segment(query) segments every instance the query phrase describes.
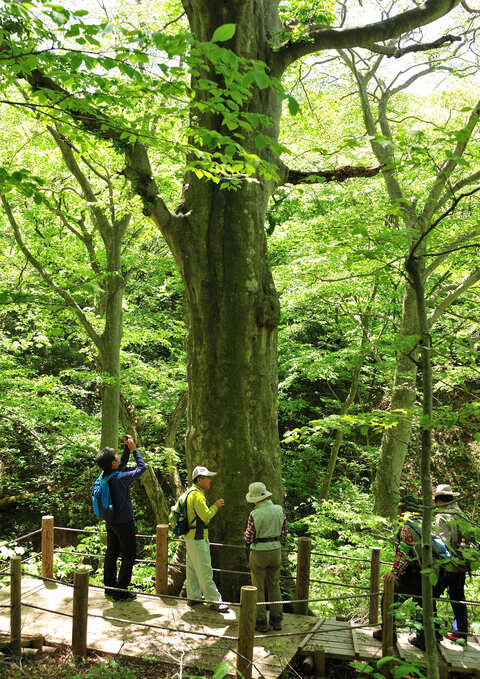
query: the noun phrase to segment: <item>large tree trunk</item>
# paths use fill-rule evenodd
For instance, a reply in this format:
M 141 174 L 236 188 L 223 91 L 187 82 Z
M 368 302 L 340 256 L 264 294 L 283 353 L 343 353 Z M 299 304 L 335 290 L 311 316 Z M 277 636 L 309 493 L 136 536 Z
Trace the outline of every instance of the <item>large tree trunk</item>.
M 382 441 L 375 483 L 376 513 L 386 517 L 394 516 L 395 512 L 393 501 L 399 497 L 401 476 L 411 437 L 412 421 L 412 411 L 416 398 L 416 384 L 417 366 L 415 362 L 417 354 L 411 352 L 414 341 L 408 339 L 419 333 L 415 293 L 411 285 L 407 281 L 404 294 L 401 324 L 398 336 L 402 344 L 398 351 L 392 391 L 390 411 L 406 411 L 404 415 L 399 412 L 399 421 L 396 426 L 385 430 Z
M 202 464 L 220 472 L 213 482 L 210 498 L 225 497 L 225 507 L 219 511 L 210 528 L 211 539 L 226 543 L 241 543 L 249 509 L 244 497 L 250 482 L 263 480 L 272 492 L 274 501 L 283 502 L 283 494 L 277 416 L 277 327 L 279 319 L 279 304 L 268 263 L 264 225 L 267 203 L 273 187 L 263 181 L 245 182 L 235 191 L 220 190 L 218 186 L 189 174 L 184 190 L 183 202 L 189 228 L 182 231 L 180 247 L 173 246 L 185 284 L 187 335 L 188 406 L 186 448 L 189 474 L 195 465 Z M 206 0 L 202 2 L 184 2 L 195 38 L 209 40 L 218 24 L 236 23 L 235 52 L 242 56 L 268 61 L 269 37 L 280 28 L 274 2 L 241 2 L 212 3 Z M 281 104 L 273 87 L 257 92 L 249 103 L 249 110 L 270 115 L 272 122 L 269 134 L 277 137 Z M 219 549 L 214 551 L 216 565 L 228 569 L 237 569 L 243 556 L 240 550 Z M 231 574 L 218 579 L 220 588 L 226 598 L 238 597 L 238 584 Z M 212 116 L 205 116 L 202 125 L 220 130 L 220 122 Z M 247 141 L 251 151 L 257 152 L 252 139 Z

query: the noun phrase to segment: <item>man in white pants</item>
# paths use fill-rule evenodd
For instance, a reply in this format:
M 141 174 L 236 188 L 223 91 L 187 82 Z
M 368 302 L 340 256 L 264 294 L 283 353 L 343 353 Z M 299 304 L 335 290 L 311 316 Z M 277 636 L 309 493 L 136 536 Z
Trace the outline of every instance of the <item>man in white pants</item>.
M 219 499 L 209 508 L 204 492 L 211 487 L 211 478 L 217 473 L 209 471 L 205 466 L 196 466 L 192 473 L 193 484 L 187 491 L 187 515 L 189 529 L 185 536 L 187 558 L 186 559 L 186 583 L 188 603 L 193 606 L 201 603 L 202 595 L 205 600 L 214 602 L 211 607 L 222 612 L 228 611 L 228 607 L 222 603 L 221 596 L 213 579 L 213 574 L 208 536 L 208 524 L 220 508 L 224 506 L 224 499 Z

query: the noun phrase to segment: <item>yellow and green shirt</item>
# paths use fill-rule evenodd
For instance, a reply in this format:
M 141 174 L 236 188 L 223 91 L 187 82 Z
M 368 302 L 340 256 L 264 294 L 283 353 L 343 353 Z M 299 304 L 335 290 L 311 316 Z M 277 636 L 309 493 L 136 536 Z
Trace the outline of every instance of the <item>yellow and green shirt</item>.
M 208 506 L 204 490 L 193 484 L 187 491 L 188 495 L 187 502 L 187 514 L 189 529 L 185 536 L 186 539 L 208 539 L 208 525 L 210 521 L 216 514 L 218 510 L 217 505 Z

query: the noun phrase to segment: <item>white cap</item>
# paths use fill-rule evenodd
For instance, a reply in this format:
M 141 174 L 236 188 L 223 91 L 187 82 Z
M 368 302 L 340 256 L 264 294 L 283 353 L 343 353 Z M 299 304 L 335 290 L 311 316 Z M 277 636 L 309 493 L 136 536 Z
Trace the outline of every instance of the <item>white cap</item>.
M 204 476 L 211 477 L 216 475 L 218 473 L 210 471 L 204 466 L 196 466 L 193 471 L 192 474 L 192 480 L 194 480 L 199 476 Z

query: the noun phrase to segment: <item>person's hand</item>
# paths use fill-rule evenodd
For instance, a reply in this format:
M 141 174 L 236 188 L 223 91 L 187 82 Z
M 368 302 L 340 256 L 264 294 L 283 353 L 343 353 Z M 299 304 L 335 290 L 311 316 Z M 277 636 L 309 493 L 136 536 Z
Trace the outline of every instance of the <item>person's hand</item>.
M 220 508 L 224 506 L 224 499 L 222 498 L 218 499 L 217 499 L 214 504 L 218 508 Z
M 396 578 L 394 572 L 391 571 L 387 573 L 383 576 L 384 582 L 394 582 Z
M 136 446 L 135 441 L 134 441 L 132 436 L 128 435 L 124 436 L 124 441 L 127 446 L 132 453 L 135 449 L 136 451 Z

